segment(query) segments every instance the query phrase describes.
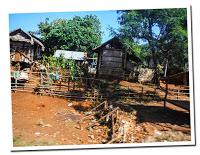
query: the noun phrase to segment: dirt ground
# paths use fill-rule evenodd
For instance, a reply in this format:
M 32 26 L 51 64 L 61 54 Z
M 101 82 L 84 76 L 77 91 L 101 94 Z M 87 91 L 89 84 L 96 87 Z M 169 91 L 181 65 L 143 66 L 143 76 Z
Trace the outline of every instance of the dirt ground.
M 107 125 L 101 125 L 88 129 L 87 126 L 91 124 L 91 120 L 83 120 L 81 129 L 77 122 L 86 116 L 86 112 L 93 106 L 93 102 L 84 100 L 78 101 L 55 97 L 37 95 L 32 93 L 18 92 L 12 92 L 13 139 L 14 146 L 20 146 L 65 145 L 94 144 L 98 144 L 107 143 L 109 139 L 109 134 L 108 136 L 109 129 Z M 132 100 L 126 102 L 116 101 L 115 105 L 120 107 L 121 120 L 129 122 L 131 138 L 129 142 L 135 143 L 142 142 L 167 141 L 190 141 L 190 113 L 173 105 L 169 104 L 165 110 L 163 107 L 163 102 L 158 102 L 154 101 L 145 103 L 143 102 L 139 103 Z
M 13 127 L 14 141 L 14 145 L 18 146 L 22 145 L 46 145 L 79 144 L 86 144 L 91 143 L 88 134 L 87 130 L 81 130 L 76 128 L 77 124 L 76 121 L 77 121 L 84 116 L 80 113 L 70 106 L 79 103 L 68 100 L 56 97 L 43 96 L 27 93 L 16 92 L 12 94 L 12 98 L 13 104 L 12 103 L 13 115 Z M 87 105 L 91 103 L 86 103 Z

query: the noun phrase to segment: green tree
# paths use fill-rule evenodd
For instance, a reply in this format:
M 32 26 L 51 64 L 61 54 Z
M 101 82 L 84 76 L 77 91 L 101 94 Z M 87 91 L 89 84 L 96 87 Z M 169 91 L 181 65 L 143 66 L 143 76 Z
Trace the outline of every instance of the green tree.
M 184 65 L 188 63 L 187 48 L 187 9 L 154 9 L 152 10 L 134 10 L 118 11 L 119 15 L 118 21 L 121 26 L 115 33 L 115 35 L 118 35 L 124 42 L 125 47 L 129 48 L 133 52 L 145 61 L 150 57 L 153 61 L 153 66 L 155 69 L 157 76 L 159 76 L 158 66 L 162 66 L 167 62 L 170 68 L 174 68 L 182 70 L 186 69 Z
M 90 54 L 92 53 L 92 49 L 97 46 L 101 43 L 101 35 L 102 35 L 100 22 L 96 15 L 87 15 L 84 17 L 75 16 L 73 19 L 68 20 L 66 19 L 57 19 L 51 22 L 50 23 L 48 18 L 43 22 L 39 23 L 38 28 L 39 26 L 39 33 L 41 36 L 41 38 L 45 45 L 47 51 L 52 55 L 55 50 L 60 49 L 67 50 L 86 51 Z

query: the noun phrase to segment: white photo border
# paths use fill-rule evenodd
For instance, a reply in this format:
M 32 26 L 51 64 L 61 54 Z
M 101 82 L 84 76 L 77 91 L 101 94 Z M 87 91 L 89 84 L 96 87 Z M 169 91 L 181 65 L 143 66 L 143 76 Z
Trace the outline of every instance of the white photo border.
M 192 40 L 192 21 L 191 6 L 187 4 L 179 7 L 175 6 L 157 7 L 155 7 L 160 9 L 171 8 L 187 8 L 187 16 L 188 36 L 188 46 L 189 72 L 190 92 L 190 114 L 191 134 L 191 141 L 173 142 L 162 142 L 144 143 L 114 144 L 97 144 L 77 145 L 69 145 L 49 146 L 35 146 L 17 147 L 13 147 L 13 142 L 11 145 L 11 151 L 15 152 L 18 151 L 26 151 L 33 150 L 37 151 L 46 150 L 55 150 L 76 149 L 100 149 L 105 148 L 103 149 L 110 148 L 123 148 L 132 147 L 130 148 L 137 147 L 155 147 L 176 146 L 194 146 L 196 145 L 195 122 L 195 114 L 194 91 L 193 62 Z M 156 9 L 154 8 L 136 8 L 129 6 L 125 6 L 127 7 L 119 8 L 111 8 L 108 10 L 124 10 L 129 9 L 133 10 L 138 9 Z M 19 10 L 9 11 L 9 14 L 18 13 L 30 13 L 29 11 L 25 10 L 25 12 L 22 11 L 18 9 Z M 105 10 L 101 8 L 95 10 L 85 9 L 79 11 L 106 11 L 107 9 Z M 35 10 L 31 11 L 31 13 L 37 13 L 41 11 Z M 9 116 L 11 123 L 12 121 L 12 113 L 10 113 Z M 63 7 L 60 11 L 59 8 L 56 8 L 58 12 L 62 11 L 63 13 Z M 56 10 L 53 10 L 49 9 L 49 12 L 56 12 Z M 73 10 L 67 10 L 64 12 L 70 12 Z M 47 12 L 46 10 L 45 8 L 45 12 Z M 9 140 L 12 141 L 12 139 Z M 10 104 L 12 103 L 7 103 Z

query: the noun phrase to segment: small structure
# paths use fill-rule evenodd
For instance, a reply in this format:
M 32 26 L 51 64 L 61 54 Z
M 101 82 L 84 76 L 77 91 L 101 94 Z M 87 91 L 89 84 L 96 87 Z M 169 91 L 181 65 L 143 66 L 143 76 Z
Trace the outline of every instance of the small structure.
M 87 53 L 85 52 L 74 51 L 60 50 L 56 50 L 54 54 L 54 57 L 60 57 L 61 55 L 66 59 L 68 59 L 75 60 L 78 65 L 81 65 L 87 58 Z
M 87 57 L 87 53 L 85 52 L 74 51 L 60 50 L 56 50 L 54 54 L 54 57 L 60 57 L 62 54 L 64 58 L 69 59 L 80 61 L 81 61 L 85 60 L 83 59 Z
M 41 52 L 44 51 L 44 46 L 38 38 L 25 32 L 21 29 L 18 29 L 11 32 L 10 33 L 10 58 L 11 62 L 20 63 L 25 63 L 30 64 L 35 60 L 41 59 Z
M 58 57 L 57 58 L 61 56 L 63 56 L 65 59 L 74 60 L 74 61 L 76 64 L 77 65 L 81 68 L 82 68 L 83 75 L 87 77 L 88 77 L 88 68 L 89 70 L 88 65 L 89 65 L 87 59 L 87 53 L 85 52 L 72 51 L 62 50 L 56 50 L 54 54 L 54 57 Z
M 121 77 L 121 78 L 125 76 L 126 71 L 130 70 L 130 66 L 131 60 L 137 63 L 142 61 L 139 58 L 132 54 L 131 55 L 124 49 L 122 44 L 118 38 L 116 37 L 114 37 L 101 45 L 93 49 L 94 52 L 98 53 L 97 68 L 97 76 L 104 76 L 102 77 L 108 76 L 117 77 Z

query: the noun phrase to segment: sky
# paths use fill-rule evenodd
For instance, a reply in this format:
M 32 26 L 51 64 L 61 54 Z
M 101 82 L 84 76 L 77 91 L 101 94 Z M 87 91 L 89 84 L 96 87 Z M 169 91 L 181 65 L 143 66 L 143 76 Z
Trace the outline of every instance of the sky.
M 52 20 L 60 18 L 65 19 L 71 19 L 75 16 L 78 16 L 83 17 L 86 15 L 92 14 L 97 16 L 99 19 L 100 20 L 103 33 L 104 33 L 102 37 L 102 43 L 113 37 L 111 37 L 108 29 L 109 27 L 110 26 L 114 28 L 118 28 L 119 26 L 117 19 L 118 15 L 117 15 L 116 11 L 86 11 L 82 12 L 61 12 L 41 13 L 25 13 L 9 14 L 9 31 L 12 31 L 18 28 L 20 28 L 26 32 L 31 31 L 37 31 L 38 29 L 38 24 L 41 22 L 45 21 L 46 18 L 49 18 L 49 21 L 54 21 Z

